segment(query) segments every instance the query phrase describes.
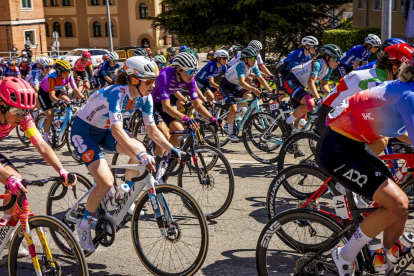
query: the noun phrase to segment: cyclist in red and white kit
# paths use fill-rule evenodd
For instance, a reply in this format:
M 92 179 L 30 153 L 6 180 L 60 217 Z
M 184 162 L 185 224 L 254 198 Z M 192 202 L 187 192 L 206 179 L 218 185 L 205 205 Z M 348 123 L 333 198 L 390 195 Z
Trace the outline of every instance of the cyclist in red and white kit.
M 90 57 L 91 59 L 91 53 L 88 51 L 83 51 L 82 53 L 82 57 L 78 59 L 75 63 L 74 68 L 74 76 L 75 78 L 79 77 L 85 82 L 87 82 L 86 86 L 88 90 L 90 88 L 89 79 L 86 70 L 87 67 L 88 69 L 92 78 L 94 74 L 92 62 L 91 63 Z

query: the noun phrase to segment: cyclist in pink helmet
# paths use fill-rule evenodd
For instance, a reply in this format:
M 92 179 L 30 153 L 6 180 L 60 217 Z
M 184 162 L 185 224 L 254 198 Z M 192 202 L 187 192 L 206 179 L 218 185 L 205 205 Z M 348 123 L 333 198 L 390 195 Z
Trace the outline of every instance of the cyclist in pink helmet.
M 91 52 L 87 51 L 83 51 L 82 53 L 82 57 L 78 59 L 75 63 L 74 68 L 74 77 L 77 78 L 79 77 L 81 79 L 85 82 L 87 82 L 87 89 L 89 89 L 90 88 L 89 79 L 85 69 L 87 68 L 89 69 L 91 78 L 92 78 L 94 74 L 93 71 L 93 67 L 90 57 L 91 59 Z

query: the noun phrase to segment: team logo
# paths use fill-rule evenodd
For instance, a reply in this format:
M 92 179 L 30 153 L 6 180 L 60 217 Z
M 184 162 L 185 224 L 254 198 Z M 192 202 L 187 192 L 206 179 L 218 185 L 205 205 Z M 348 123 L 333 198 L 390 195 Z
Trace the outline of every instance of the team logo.
M 362 113 L 363 118 L 366 120 L 373 120 L 375 119 L 371 117 L 371 113 Z
M 90 150 L 86 152 L 82 155 L 82 160 L 85 162 L 91 162 L 93 160 L 94 156 L 94 151 L 92 150 Z
M 87 146 L 83 144 L 84 142 L 83 138 L 79 135 L 73 135 L 72 137 L 72 141 L 74 145 L 77 149 L 80 154 L 81 154 L 87 150 Z
M 345 177 L 353 182 L 354 182 L 360 186 L 362 188 L 363 185 L 368 181 L 368 177 L 365 175 L 361 175 L 361 173 L 354 169 L 350 169 L 349 171 L 342 175 Z

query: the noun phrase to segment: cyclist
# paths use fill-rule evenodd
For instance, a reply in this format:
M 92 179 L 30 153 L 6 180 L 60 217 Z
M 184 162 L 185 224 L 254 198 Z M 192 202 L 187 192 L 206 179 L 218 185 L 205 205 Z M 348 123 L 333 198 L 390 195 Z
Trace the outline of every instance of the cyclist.
M 183 50 L 188 49 L 189 49 L 189 46 L 185 45 L 181 45 L 183 46 L 180 46 L 179 51 L 180 54 Z
M 15 66 L 15 61 L 13 60 L 8 60 L 5 68 L 3 72 L 3 76 L 9 76 L 20 77 L 20 72 L 17 66 Z
M 36 58 L 36 61 L 34 62 L 32 62 L 31 66 L 31 70 L 33 70 L 40 69 L 41 67 L 41 59 L 43 58 L 39 57 L 41 58 Z
M 36 94 L 34 90 L 27 82 L 22 79 L 14 77 L 6 77 L 0 84 L 0 141 L 10 134 L 13 129 L 20 126 L 33 145 L 45 161 L 56 170 L 59 174 L 65 178 L 65 185 L 68 185 L 68 172 L 63 167 L 59 159 L 54 152 L 42 139 L 41 135 L 36 127 L 33 119 L 30 113 L 36 104 Z M 16 194 L 20 190 L 27 193 L 27 191 L 22 184 L 22 177 L 15 166 L 5 156 L 0 153 L 0 182 L 6 185 L 6 193 Z M 10 219 L 13 209 L 5 210 L 3 216 L 4 220 L 1 225 L 6 225 L 8 219 Z M 19 256 L 21 257 L 29 255 L 29 253 L 19 249 Z M 5 205 L 10 201 L 5 199 L 2 204 Z M 70 185 L 76 185 L 76 180 L 75 182 Z
M 196 83 L 198 87 L 204 95 L 210 102 L 214 101 L 216 97 L 213 93 L 219 90 L 219 85 L 215 83 L 214 78 L 221 75 L 223 73 L 224 75 L 227 71 L 227 65 L 226 67 L 229 57 L 229 53 L 225 50 L 218 50 L 214 52 L 213 59 L 209 62 L 197 73 L 195 77 Z
M 116 52 L 111 52 L 107 54 L 108 60 L 104 62 L 101 68 L 98 73 L 99 83 L 100 81 L 100 87 L 104 87 L 108 84 L 112 84 L 113 82 L 114 74 L 115 70 L 119 68 L 120 64 L 116 61 L 120 58 Z
M 56 71 L 52 68 L 54 67 L 54 63 L 52 59 L 50 58 L 46 57 L 41 59 L 41 69 L 39 69 L 32 71 L 33 78 L 32 78 L 30 83 L 37 93 L 38 93 L 40 86 L 40 84 L 45 77 L 51 73 L 55 72 Z
M 167 66 L 171 65 L 175 56 L 177 51 L 176 50 L 175 48 L 171 47 L 169 47 L 166 52 L 167 52 L 166 55 L 164 55 L 167 61 Z
M 80 77 L 85 83 L 86 81 L 86 89 L 90 88 L 89 78 L 85 69 L 88 68 L 91 77 L 93 77 L 93 66 L 90 58 L 92 56 L 91 52 L 87 51 L 83 51 L 82 53 L 82 57 L 78 59 L 75 63 L 74 68 L 74 77 L 76 78 Z
M 130 157 L 130 163 L 143 163 L 147 169 L 155 172 L 155 162 L 153 157 L 145 152 L 145 147 L 134 136 L 123 129 L 123 118 L 131 117 L 136 109 L 140 109 L 149 135 L 154 141 L 176 157 L 180 157 L 181 153 L 172 146 L 159 131 L 155 125 L 153 114 L 152 100 L 151 93 L 155 79 L 159 73 L 156 65 L 150 58 L 139 56 L 127 59 L 125 72 L 118 74 L 115 80 L 115 84 L 96 91 L 80 111 L 73 124 L 71 136 L 71 140 L 77 152 L 95 179 L 97 184 L 87 201 L 84 217 L 76 226 L 82 247 L 92 253 L 95 249 L 92 241 L 89 220 L 104 197 L 112 187 L 114 180 L 110 169 L 100 149 L 100 144 L 105 149 L 122 153 Z M 137 171 L 127 170 L 126 175 L 126 182 L 131 188 L 134 183 L 130 179 L 138 175 Z
M 6 63 L 4 59 L 2 58 L 0 58 L 0 78 L 1 80 L 3 76 L 3 72 L 6 66 Z
M 21 78 L 25 79 L 26 77 L 29 73 L 31 69 L 30 65 L 27 58 L 22 58 L 22 59 L 18 66 L 20 71 Z
M 136 48 L 134 51 L 132 56 L 148 56 L 148 52 L 145 49 L 141 48 Z
M 316 37 L 310 36 L 305 36 L 301 41 L 301 46 L 296 50 L 290 53 L 286 58 L 281 60 L 276 67 L 275 75 L 277 80 L 276 84 L 280 92 L 284 92 L 283 85 L 285 77 L 290 73 L 290 70 L 294 67 L 309 61 L 311 59 L 311 55 L 315 53 L 316 47 L 320 44 Z
M 321 53 L 309 61 L 292 69 L 290 74 L 286 76 L 284 83 L 285 92 L 291 97 L 293 106 L 296 110 L 286 119 L 286 123 L 290 126 L 291 125 L 298 126 L 298 119 L 301 118 L 305 121 L 305 114 L 313 109 L 316 102 L 318 106 L 321 101 L 315 82 L 320 81 L 320 86 L 323 91 L 328 94 L 330 91 L 328 84 L 329 78 L 333 70 L 338 66 L 340 58 L 343 55 L 341 50 L 336 44 L 326 44 L 321 48 Z M 308 86 L 311 95 L 304 89 Z M 306 122 L 301 123 L 306 125 Z
M 186 52 L 181 52 L 174 58 L 173 67 L 169 67 L 165 68 L 160 72 L 160 76 L 156 80 L 154 89 L 152 92 L 152 96 L 154 100 L 154 116 L 157 126 L 173 146 L 178 145 L 179 141 L 177 135 L 170 136 L 169 131 L 176 131 L 184 129 L 182 122 L 183 121 L 190 127 L 193 129 L 198 129 L 199 125 L 195 120 L 181 113 L 171 105 L 171 94 L 175 95 L 179 91 L 185 88 L 187 89 L 191 100 L 191 104 L 200 115 L 212 122 L 216 122 L 217 121 L 204 107 L 198 97 L 197 88 L 194 78 L 196 68 L 198 67 L 198 62 L 196 58 L 193 54 Z M 156 155 L 163 155 L 163 150 L 158 146 L 157 146 L 154 153 Z M 220 126 L 219 122 L 216 123 Z
M 69 62 L 62 60 L 58 60 L 55 65 L 55 72 L 48 75 L 41 81 L 38 96 L 41 108 L 43 109 L 46 117 L 44 124 L 44 130 L 43 137 L 46 142 L 49 142 L 49 136 L 50 127 L 52 123 L 54 115 L 53 108 L 53 102 L 57 102 L 61 106 L 66 106 L 65 102 L 69 102 L 70 99 L 67 93 L 61 89 L 69 83 L 73 90 L 73 98 L 82 98 L 84 97 L 77 87 L 73 78 L 70 72 L 72 68 Z
M 247 47 L 241 51 L 241 57 L 237 63 L 229 69 L 220 83 L 219 88 L 219 92 L 224 100 L 229 110 L 227 121 L 228 130 L 227 139 L 233 142 L 239 142 L 240 140 L 234 133 L 234 121 L 237 110 L 237 106 L 235 102 L 235 98 L 241 97 L 245 99 L 252 98 L 252 92 L 257 96 L 261 93 L 257 88 L 253 87 L 246 82 L 246 78 L 253 73 L 260 83 L 270 92 L 272 92 L 272 90 L 261 75 L 256 62 L 259 54 L 255 48 Z M 247 104 L 241 104 L 239 108 L 243 108 Z
M 412 142 L 414 135 L 414 62 L 412 58 L 408 65 L 404 64 L 400 67 L 399 79 L 394 81 L 386 81 L 382 85 L 357 93 L 349 98 L 336 108 L 335 112 L 329 114 L 329 128 L 324 133 L 318 143 L 315 154 L 317 163 L 327 174 L 350 190 L 366 197 L 371 198 L 381 206 L 364 219 L 349 241 L 341 248 L 336 248 L 331 252 L 340 275 L 354 275 L 354 262 L 358 253 L 374 237 L 383 232 L 383 243 L 386 253 L 403 232 L 408 214 L 407 210 L 408 204 L 407 195 L 398 187 L 386 165 L 374 154 L 365 145 L 383 137 L 391 137 L 404 138 L 403 134 L 407 132 Z M 391 261 L 387 259 L 388 271 L 392 269 L 394 265 Z M 349 270 L 344 270 L 345 265 L 348 265 Z
M 150 57 L 152 56 L 152 51 L 150 47 L 149 47 L 145 48 L 145 49 L 147 53 L 147 56 Z
M 157 65 L 159 70 L 160 71 L 164 68 L 167 62 L 165 57 L 162 55 L 158 55 L 154 57 L 154 61 Z
M 353 47 L 347 52 L 343 56 L 340 61 L 340 63 L 337 68 L 338 77 L 341 78 L 350 72 L 357 69 L 362 65 L 362 66 L 368 63 L 370 53 L 376 53 L 381 44 L 381 39 L 377 36 L 373 34 L 369 34 L 365 39 L 365 43 L 362 45 L 357 45 Z

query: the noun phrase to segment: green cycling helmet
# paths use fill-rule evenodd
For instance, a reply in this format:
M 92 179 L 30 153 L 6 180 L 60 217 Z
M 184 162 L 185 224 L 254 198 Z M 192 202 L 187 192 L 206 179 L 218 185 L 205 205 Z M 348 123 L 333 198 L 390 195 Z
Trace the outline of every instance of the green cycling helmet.
M 258 53 L 256 49 L 251 47 L 248 47 L 244 49 L 241 52 L 241 58 L 248 58 L 255 57 L 259 54 Z
M 195 59 L 199 60 L 198 54 L 193 50 L 189 48 L 187 48 L 181 51 L 182 52 L 187 52 L 192 54 L 197 58 Z
M 158 55 L 154 57 L 154 60 L 157 65 L 162 64 L 164 64 L 165 66 L 166 62 L 167 62 L 165 57 L 161 55 Z
M 335 58 L 341 58 L 342 56 L 342 51 L 337 45 L 333 44 L 327 44 L 322 47 L 321 51 L 324 56 L 327 56 Z

